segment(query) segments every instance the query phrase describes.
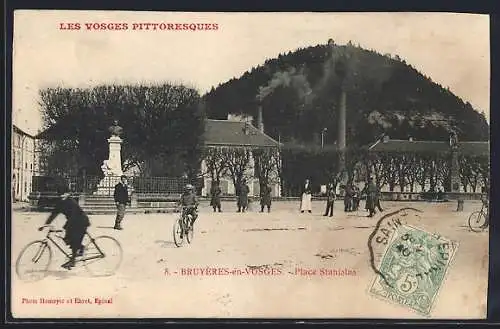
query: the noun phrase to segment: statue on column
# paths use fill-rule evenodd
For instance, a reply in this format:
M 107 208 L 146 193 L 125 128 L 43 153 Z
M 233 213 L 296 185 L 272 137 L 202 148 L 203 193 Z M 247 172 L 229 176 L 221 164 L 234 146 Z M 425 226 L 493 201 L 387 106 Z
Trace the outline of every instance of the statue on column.
M 113 124 L 108 130 L 111 134 L 111 136 L 121 137 L 121 136 L 123 132 L 123 128 L 118 125 L 118 120 L 114 120 Z

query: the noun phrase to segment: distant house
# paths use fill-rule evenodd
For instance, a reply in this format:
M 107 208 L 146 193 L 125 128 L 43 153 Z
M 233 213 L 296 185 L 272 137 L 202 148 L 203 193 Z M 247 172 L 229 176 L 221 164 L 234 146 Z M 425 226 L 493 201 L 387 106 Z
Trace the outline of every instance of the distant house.
M 206 122 L 204 139 L 206 148 L 231 149 L 241 148 L 252 149 L 259 149 L 272 148 L 278 150 L 279 144 L 278 142 L 251 124 L 252 118 L 251 116 L 244 117 L 229 115 L 227 120 L 214 120 L 208 119 Z M 250 195 L 258 196 L 260 192 L 260 188 L 259 181 L 255 173 L 255 162 L 252 155 L 246 171 L 247 183 L 250 189 Z M 235 187 L 230 175 L 227 171 L 220 179 L 220 185 L 223 195 L 235 195 Z M 203 180 L 202 196 L 209 196 L 212 182 L 210 174 L 205 174 Z M 281 196 L 279 177 L 275 174 L 271 180 L 272 196 Z M 207 162 L 203 159 L 201 167 L 202 173 L 208 173 Z
M 404 152 L 427 153 L 446 153 L 450 151 L 450 142 L 444 141 L 397 140 L 387 138 L 384 140 L 379 140 L 369 147 L 369 150 L 373 152 Z M 490 150 L 489 147 L 489 142 L 477 141 L 471 142 L 458 142 L 458 153 L 461 154 L 471 156 L 480 156 L 489 157 Z
M 27 133 L 15 125 L 13 125 L 13 129 L 11 149 L 12 187 L 12 197 L 13 201 L 28 201 L 28 195 L 30 194 L 32 186 L 32 178 L 37 169 L 37 162 L 35 148 L 35 137 L 28 133 Z
M 410 153 L 436 155 L 440 154 L 442 155 L 451 154 L 451 141 L 428 141 L 414 140 L 411 138 L 407 140 L 401 140 L 391 139 L 387 136 L 383 137 L 367 148 L 370 152 L 379 153 Z M 489 158 L 490 154 L 490 143 L 487 141 L 456 141 L 456 148 L 457 154 L 467 156 L 481 158 Z M 463 188 L 459 185 L 456 192 L 463 192 Z M 477 184 L 481 187 L 483 187 L 481 181 Z M 426 188 L 430 187 L 430 184 L 427 184 Z M 440 186 L 446 190 L 448 188 Z

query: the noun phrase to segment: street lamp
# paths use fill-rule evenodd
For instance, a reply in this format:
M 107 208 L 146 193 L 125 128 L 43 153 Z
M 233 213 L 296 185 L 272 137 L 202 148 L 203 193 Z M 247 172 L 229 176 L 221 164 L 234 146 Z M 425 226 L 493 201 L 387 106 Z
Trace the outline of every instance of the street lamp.
M 324 135 L 326 134 L 327 130 L 326 126 L 321 132 L 321 148 L 325 147 L 324 146 Z

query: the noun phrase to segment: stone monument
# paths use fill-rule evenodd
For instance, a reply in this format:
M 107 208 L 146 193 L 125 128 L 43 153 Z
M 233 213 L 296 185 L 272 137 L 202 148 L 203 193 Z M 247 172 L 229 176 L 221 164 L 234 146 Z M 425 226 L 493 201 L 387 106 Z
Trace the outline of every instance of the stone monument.
M 110 136 L 107 141 L 109 146 L 109 154 L 108 159 L 103 161 L 101 168 L 104 174 L 104 178 L 99 183 L 96 194 L 101 195 L 112 195 L 114 187 L 120 180 L 120 177 L 123 173 L 121 163 L 121 149 L 123 128 L 118 125 L 118 121 L 116 119 L 112 126 L 107 130 L 110 132 Z

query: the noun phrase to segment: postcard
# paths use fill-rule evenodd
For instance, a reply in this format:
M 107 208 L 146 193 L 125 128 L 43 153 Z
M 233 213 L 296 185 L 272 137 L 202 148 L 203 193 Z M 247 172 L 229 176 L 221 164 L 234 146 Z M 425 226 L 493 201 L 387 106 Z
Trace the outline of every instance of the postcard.
M 490 122 L 490 37 L 488 15 L 446 13 L 180 12 L 17 10 L 14 16 L 12 130 L 11 308 L 14 318 L 142 318 L 376 319 L 486 319 L 489 257 Z

